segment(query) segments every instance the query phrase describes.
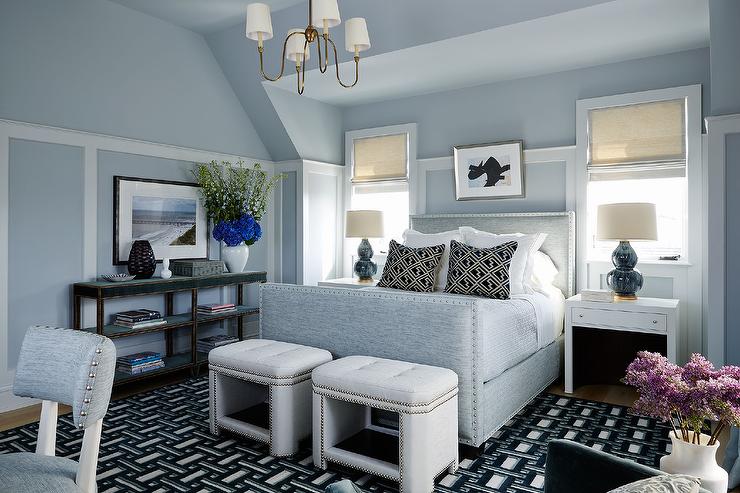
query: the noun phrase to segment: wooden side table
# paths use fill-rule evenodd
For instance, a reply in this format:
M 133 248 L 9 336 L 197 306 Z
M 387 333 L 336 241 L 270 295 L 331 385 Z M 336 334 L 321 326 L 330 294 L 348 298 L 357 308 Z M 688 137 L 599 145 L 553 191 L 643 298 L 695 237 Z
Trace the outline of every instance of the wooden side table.
M 565 343 L 565 392 L 572 393 L 575 387 L 586 384 L 601 383 L 607 384 L 618 383 L 638 351 L 646 350 L 663 354 L 672 362 L 677 362 L 679 315 L 679 301 L 674 299 L 639 298 L 633 301 L 620 301 L 611 303 L 582 301 L 580 294 L 566 300 Z
M 377 280 L 373 279 L 372 281 L 359 281 L 359 279 L 355 277 L 351 277 L 349 278 L 344 278 L 330 279 L 318 282 L 318 286 L 329 287 L 339 287 L 357 289 L 368 287 L 372 287 L 377 284 Z

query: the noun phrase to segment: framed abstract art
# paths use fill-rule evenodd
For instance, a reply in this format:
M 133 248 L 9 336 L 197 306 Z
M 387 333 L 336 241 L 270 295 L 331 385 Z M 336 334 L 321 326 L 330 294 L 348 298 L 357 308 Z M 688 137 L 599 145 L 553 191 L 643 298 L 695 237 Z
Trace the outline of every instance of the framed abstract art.
M 494 199 L 505 198 L 520 198 L 525 196 L 524 181 L 523 150 L 523 142 L 519 140 L 494 143 L 458 146 L 453 147 L 456 200 Z

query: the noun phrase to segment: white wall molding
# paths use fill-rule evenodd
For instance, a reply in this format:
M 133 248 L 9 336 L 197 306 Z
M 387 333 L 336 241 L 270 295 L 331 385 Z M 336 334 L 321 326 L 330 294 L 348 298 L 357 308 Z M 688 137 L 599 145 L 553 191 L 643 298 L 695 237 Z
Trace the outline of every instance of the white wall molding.
M 679 299 L 681 312 L 679 334 L 680 349 L 679 360 L 683 360 L 692 352 L 702 352 L 703 327 L 702 322 L 704 316 L 702 283 L 704 254 L 700 235 L 705 221 L 702 204 L 705 188 L 702 184 L 702 175 L 704 171 L 703 148 L 701 129 L 702 106 L 701 84 L 579 100 L 576 103 L 576 153 L 574 171 L 577 228 L 578 274 L 578 289 L 598 288 L 599 276 L 612 268 L 610 262 L 587 260 L 587 186 L 588 182 L 587 165 L 588 139 L 587 123 L 589 109 L 674 99 L 687 99 L 687 173 L 688 191 L 687 220 L 684 235 L 684 257 L 680 263 L 662 262 L 639 262 L 640 269 L 645 276 L 668 277 L 673 279 L 673 297 Z
M 524 166 L 552 163 L 565 163 L 566 175 L 566 210 L 575 210 L 575 146 L 555 147 L 531 149 L 524 149 Z M 416 178 L 411 186 L 412 201 L 415 197 L 418 213 L 423 215 L 426 211 L 426 205 L 427 173 L 435 171 L 454 169 L 454 159 L 452 155 L 441 157 L 418 159 Z
M 725 195 L 726 139 L 729 134 L 740 134 L 740 114 L 711 117 L 705 119 L 707 131 L 707 164 L 703 175 L 705 188 L 707 192 L 704 202 L 706 213 L 706 234 L 703 235 L 706 261 L 706 275 L 704 281 L 704 304 L 706 308 L 706 355 L 716 365 L 724 364 L 726 356 L 726 274 L 725 270 L 726 258 L 726 204 Z
M 0 411 L 28 405 L 28 400 L 16 398 L 12 393 L 14 370 L 8 367 L 8 277 L 9 179 L 10 141 L 14 139 L 79 147 L 84 150 L 84 185 L 83 266 L 80 279 L 94 279 L 97 275 L 97 249 L 98 151 L 109 151 L 190 162 L 207 162 L 212 160 L 236 162 L 241 159 L 247 163 L 260 162 L 268 174 L 274 173 L 275 167 L 273 162 L 241 156 L 107 135 L 10 120 L 0 119 Z M 276 218 L 269 218 L 265 225 L 265 241 L 272 242 Z M 275 261 L 274 248 L 268 243 L 268 276 L 272 276 Z M 82 315 L 88 317 L 94 316 L 93 306 L 87 306 Z M 274 210 L 274 204 L 270 204 L 270 210 Z

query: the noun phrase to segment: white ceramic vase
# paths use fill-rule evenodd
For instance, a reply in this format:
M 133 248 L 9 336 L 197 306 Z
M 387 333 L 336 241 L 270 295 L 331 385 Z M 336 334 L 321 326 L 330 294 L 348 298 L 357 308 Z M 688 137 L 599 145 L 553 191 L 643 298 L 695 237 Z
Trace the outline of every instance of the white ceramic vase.
M 168 279 L 172 277 L 172 272 L 169 268 L 170 264 L 170 259 L 168 258 L 164 258 L 162 264 L 161 278 L 164 279 Z
M 243 272 L 248 260 L 249 254 L 249 246 L 242 242 L 241 244 L 231 247 L 222 242 L 221 251 L 221 258 L 224 262 L 229 273 L 236 273 Z
M 671 453 L 661 458 L 660 463 L 660 470 L 667 473 L 676 474 L 684 474 L 700 478 L 702 488 L 715 493 L 726 493 L 728 485 L 728 473 L 716 463 L 716 453 L 720 445 L 718 440 L 713 446 L 706 445 L 711 437 L 702 433 L 699 438 L 700 444 L 693 444 L 677 438 L 671 430 L 669 434 L 672 444 Z

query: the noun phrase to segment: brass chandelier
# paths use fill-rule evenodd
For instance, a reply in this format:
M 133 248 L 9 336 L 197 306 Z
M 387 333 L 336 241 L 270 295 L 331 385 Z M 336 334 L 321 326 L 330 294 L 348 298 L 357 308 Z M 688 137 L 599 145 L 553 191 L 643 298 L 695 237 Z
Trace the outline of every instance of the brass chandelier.
M 246 32 L 247 38 L 257 41 L 259 54 L 260 72 L 264 79 L 277 82 L 283 75 L 285 70 L 285 59 L 295 62 L 297 78 L 297 89 L 299 94 L 303 94 L 305 87 L 305 68 L 310 56 L 310 45 L 316 42 L 319 69 L 321 73 L 326 73 L 329 65 L 329 44 L 333 50 L 337 81 L 345 88 L 355 87 L 359 80 L 359 67 L 360 53 L 371 47 L 365 18 L 358 17 L 345 21 L 345 47 L 350 53 L 354 53 L 355 71 L 354 83 L 347 84 L 340 78 L 338 55 L 336 45 L 329 35 L 329 28 L 337 26 L 341 23 L 337 0 L 309 0 L 309 15 L 308 26 L 304 29 L 290 29 L 283 44 L 280 73 L 275 77 L 270 77 L 265 73 L 263 60 L 264 42 L 274 37 L 269 4 L 254 3 L 247 5 Z M 314 19 L 318 19 L 319 25 L 323 30 L 321 37 L 314 23 Z M 320 37 L 324 42 L 323 57 Z

